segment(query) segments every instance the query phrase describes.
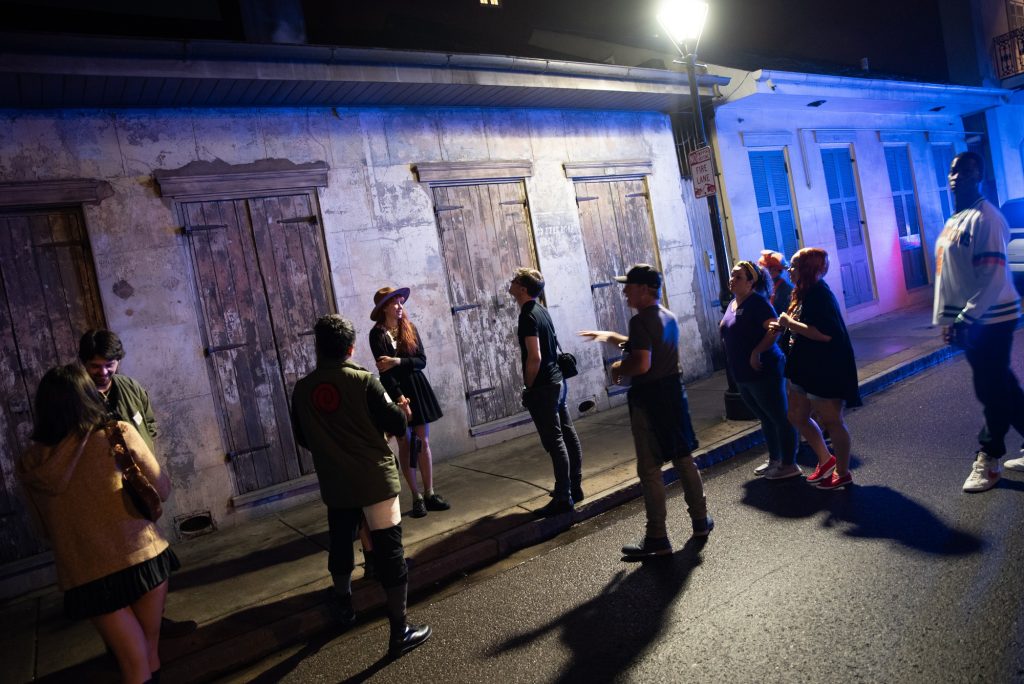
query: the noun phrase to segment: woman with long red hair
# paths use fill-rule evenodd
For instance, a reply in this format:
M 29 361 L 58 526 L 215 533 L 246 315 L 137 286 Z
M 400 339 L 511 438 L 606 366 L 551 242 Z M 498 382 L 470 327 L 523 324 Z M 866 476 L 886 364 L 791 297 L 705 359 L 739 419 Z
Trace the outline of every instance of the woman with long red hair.
M 788 418 L 818 457 L 818 466 L 806 480 L 820 489 L 835 490 L 853 484 L 849 469 L 851 440 L 843 416 L 844 409 L 861 405 L 855 360 L 852 345 L 837 300 L 823 279 L 829 268 L 828 253 L 821 248 L 804 248 L 792 256 L 790 270 L 794 283 L 794 291 L 788 309 L 772 327 L 790 332 L 790 347 L 784 375 L 788 378 Z M 828 430 L 835 453 L 830 453 L 821 433 L 822 427 Z
M 374 294 L 374 306 L 369 318 L 377 323 L 369 332 L 369 341 L 383 385 L 396 403 L 401 403 L 407 398 L 411 414 L 408 433 L 398 439 L 400 468 L 413 494 L 413 506 L 412 517 L 424 517 L 428 511 L 449 510 L 450 504 L 433 490 L 432 458 L 429 441 L 429 424 L 441 418 L 443 414 L 432 388 L 422 371 L 426 364 L 426 357 L 418 331 L 406 315 L 404 305 L 410 294 L 409 288 L 383 287 Z M 411 462 L 414 437 L 420 446 L 416 464 L 421 476 L 423 487 L 422 495 L 418 490 L 412 470 Z

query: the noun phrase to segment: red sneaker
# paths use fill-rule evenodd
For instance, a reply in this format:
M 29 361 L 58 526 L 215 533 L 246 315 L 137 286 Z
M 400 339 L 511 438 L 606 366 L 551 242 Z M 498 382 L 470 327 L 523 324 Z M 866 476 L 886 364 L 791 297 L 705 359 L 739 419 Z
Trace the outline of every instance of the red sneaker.
M 839 476 L 838 473 L 833 472 L 830 478 L 824 479 L 818 483 L 817 488 L 823 490 L 836 490 L 845 488 L 847 486 L 852 484 L 852 474 L 848 472 L 845 476 Z
M 811 475 L 806 478 L 807 483 L 816 485 L 823 481 L 828 479 L 832 474 L 836 465 L 836 459 L 833 454 L 824 464 L 819 464 L 815 469 Z

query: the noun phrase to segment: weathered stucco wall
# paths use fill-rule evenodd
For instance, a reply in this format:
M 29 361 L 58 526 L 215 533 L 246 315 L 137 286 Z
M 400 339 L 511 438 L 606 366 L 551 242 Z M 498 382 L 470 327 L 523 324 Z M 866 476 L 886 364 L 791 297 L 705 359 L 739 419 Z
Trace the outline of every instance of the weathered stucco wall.
M 877 297 L 875 302 L 862 304 L 845 313 L 847 323 L 859 322 L 931 297 L 931 286 L 906 290 L 895 213 L 884 152 L 886 144 L 908 145 L 920 214 L 926 266 L 930 282 L 934 272 L 934 244 L 944 222 L 932 153 L 932 142 L 953 142 L 957 151 L 965 149 L 962 125 L 958 117 L 837 112 L 779 107 L 745 107 L 740 102 L 718 111 L 715 122 L 716 146 L 724 181 L 728 233 L 736 259 L 754 259 L 764 247 L 748 152 L 757 149 L 785 149 L 801 246 L 820 246 L 829 251 L 833 262 L 826 280 L 844 308 L 840 270 L 835 262 L 836 244 L 821 154 L 823 148 L 852 146 L 867 240 Z M 816 130 L 844 139 L 840 142 L 822 142 L 827 136 L 816 137 Z M 885 135 L 896 135 L 900 141 L 882 142 Z
M 526 188 L 540 266 L 548 281 L 546 296 L 564 348 L 577 354 L 588 370 L 572 382 L 573 397 L 596 396 L 601 407 L 608 407 L 598 349 L 575 338 L 575 331 L 596 326 L 574 190 L 562 167 L 565 162 L 647 159 L 654 163 L 649 182 L 652 212 L 669 302 L 681 319 L 683 334 L 682 364 L 688 378 L 710 371 L 693 314 L 695 302 L 691 233 L 686 220 L 668 117 L 651 113 L 449 109 L 270 109 L 31 112 L 0 111 L 0 181 L 87 177 L 110 181 L 115 196 L 84 210 L 107 323 L 123 337 L 128 353 L 122 368 L 150 389 L 163 433 L 157 445 L 175 484 L 164 522 L 170 528 L 175 515 L 210 510 L 218 525 L 230 524 L 254 511 L 234 511 L 230 504 L 233 488 L 202 345 L 194 281 L 187 249 L 171 202 L 159 196 L 151 174 L 158 169 L 176 169 L 194 161 L 220 160 L 234 165 L 275 158 L 298 163 L 325 161 L 329 166 L 329 186 L 318 190 L 327 253 L 338 311 L 355 321 L 360 331 L 355 361 L 373 367 L 366 340 L 373 292 L 385 285 L 412 287 L 408 312 L 421 331 L 428 357 L 427 373 L 447 415 L 432 427 L 434 455 L 440 459 L 533 430 L 530 424 L 478 439 L 470 437 L 458 352 L 430 190 L 413 176 L 411 164 L 442 161 L 531 160 L 534 169 Z M 495 350 L 517 364 L 517 349 Z

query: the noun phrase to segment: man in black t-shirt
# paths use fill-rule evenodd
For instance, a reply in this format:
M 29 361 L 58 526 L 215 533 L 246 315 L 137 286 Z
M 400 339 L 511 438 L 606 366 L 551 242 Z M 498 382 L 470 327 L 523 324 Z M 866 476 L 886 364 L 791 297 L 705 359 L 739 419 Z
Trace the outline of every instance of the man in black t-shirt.
M 519 268 L 514 273 L 508 290 L 521 308 L 517 331 L 524 383 L 522 398 L 524 407 L 529 411 L 544 447 L 551 457 L 555 481 L 551 502 L 535 512 L 543 517 L 572 511 L 575 503 L 582 501 L 581 470 L 582 453 L 579 440 L 565 404 L 566 387 L 557 362 L 557 339 L 551 319 L 547 311 L 537 300 L 544 288 L 544 278 L 536 269 Z
M 695 537 L 706 537 L 715 524 L 708 514 L 701 477 L 691 453 L 697 445 L 689 414 L 685 389 L 681 381 L 678 350 L 679 330 L 675 314 L 660 305 L 661 274 L 650 265 L 637 263 L 625 276 L 617 276 L 616 280 L 625 285 L 623 291 L 627 304 L 638 312 L 629 320 L 629 337 L 612 331 L 580 331 L 580 335 L 596 341 L 618 344 L 626 351 L 623 359 L 612 364 L 611 371 L 616 384 L 626 377 L 631 379 L 628 400 L 631 427 L 637 456 L 637 471 L 641 484 L 647 518 L 645 539 L 622 547 L 623 556 L 631 559 L 670 554 L 672 549 L 667 530 L 666 492 L 661 470 L 664 463 L 671 460 L 681 482 Z

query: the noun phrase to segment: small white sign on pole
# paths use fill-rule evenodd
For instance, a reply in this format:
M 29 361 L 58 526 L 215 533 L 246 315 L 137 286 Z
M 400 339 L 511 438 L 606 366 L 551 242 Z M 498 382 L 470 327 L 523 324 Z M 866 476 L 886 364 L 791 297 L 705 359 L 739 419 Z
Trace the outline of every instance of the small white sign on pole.
M 688 158 L 695 195 L 698 199 L 715 195 L 717 192 L 712 153 L 710 146 L 705 146 L 689 153 Z

